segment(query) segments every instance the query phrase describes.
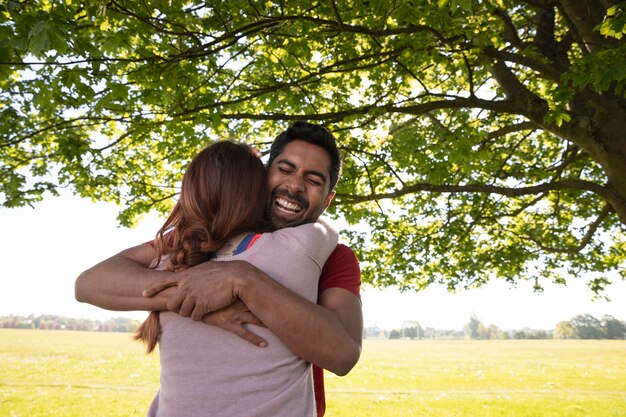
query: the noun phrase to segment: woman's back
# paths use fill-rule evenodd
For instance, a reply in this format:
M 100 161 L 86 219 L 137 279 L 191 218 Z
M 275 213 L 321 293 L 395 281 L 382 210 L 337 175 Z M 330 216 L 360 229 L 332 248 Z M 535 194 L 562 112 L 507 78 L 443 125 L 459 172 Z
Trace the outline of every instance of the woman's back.
M 310 364 L 296 356 L 268 329 L 256 326 L 251 330 L 269 342 L 266 348 L 259 348 L 222 329 L 167 312 L 160 315 L 162 330 L 159 343 L 161 366 L 161 388 L 150 409 L 149 415 L 161 417 L 208 416 L 315 416 L 315 409 Z M 250 249 L 238 255 L 219 257 L 218 261 L 245 260 L 262 270 L 289 289 L 316 303 L 319 274 L 323 265 L 337 243 L 337 233 L 323 223 L 314 223 L 263 234 Z

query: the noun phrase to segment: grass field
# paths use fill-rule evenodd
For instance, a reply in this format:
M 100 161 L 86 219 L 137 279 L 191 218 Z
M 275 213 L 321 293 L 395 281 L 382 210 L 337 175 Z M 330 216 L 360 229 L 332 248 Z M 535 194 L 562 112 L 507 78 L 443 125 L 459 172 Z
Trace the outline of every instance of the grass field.
M 328 417 L 404 416 L 523 417 L 626 417 L 626 341 L 579 341 L 571 340 L 449 341 L 365 340 L 361 362 L 348 376 L 340 378 L 327 374 Z M 99 333 L 0 329 L 0 416 L 36 417 L 41 416 L 144 416 L 158 385 L 158 360 L 156 355 L 146 356 L 141 345 L 132 341 L 128 333 Z

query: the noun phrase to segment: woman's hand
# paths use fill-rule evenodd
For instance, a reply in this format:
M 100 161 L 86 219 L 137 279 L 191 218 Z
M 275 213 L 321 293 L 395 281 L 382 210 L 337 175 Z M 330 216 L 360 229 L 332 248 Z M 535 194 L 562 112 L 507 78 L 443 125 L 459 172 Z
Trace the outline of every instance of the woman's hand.
M 230 332 L 255 345 L 261 347 L 266 347 L 267 343 L 264 339 L 249 331 L 243 324 L 252 324 L 265 327 L 263 323 L 253 314 L 241 300 L 237 300 L 236 302 L 222 309 L 207 314 L 203 317 L 202 321 L 207 324 L 216 326 Z

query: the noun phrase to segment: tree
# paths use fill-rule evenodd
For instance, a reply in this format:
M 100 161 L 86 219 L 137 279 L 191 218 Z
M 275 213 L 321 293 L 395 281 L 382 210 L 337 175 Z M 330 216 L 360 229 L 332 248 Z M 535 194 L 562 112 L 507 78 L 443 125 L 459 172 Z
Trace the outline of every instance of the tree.
M 497 325 L 493 324 L 489 326 L 488 331 L 488 339 L 506 339 L 508 336 L 508 334 L 502 331 Z
M 82 196 L 124 204 L 119 221 L 128 226 L 144 211 L 169 211 L 183 167 L 200 147 L 217 138 L 236 138 L 266 149 L 271 137 L 292 120 L 305 119 L 323 123 L 338 135 L 346 160 L 333 211 L 354 224 L 367 223 L 373 230 L 345 232 L 362 260 L 365 282 L 419 289 L 438 281 L 453 289 L 480 285 L 492 278 L 533 280 L 538 291 L 546 280 L 562 283 L 570 276 L 584 276 L 591 289 L 601 294 L 609 281 L 606 271 L 625 273 L 626 243 L 626 102 L 625 98 L 626 60 L 626 5 L 615 0 L 493 0 L 489 1 L 363 0 L 352 2 L 298 0 L 289 2 L 245 1 L 118 0 L 90 2 L 75 0 L 8 1 L 0 10 L 0 199 L 6 208 L 31 204 L 65 187 Z
M 491 339 L 490 338 L 490 334 L 489 327 L 483 323 L 481 322 L 480 322 L 477 329 L 477 333 L 478 339 L 487 340 Z
M 391 330 L 389 334 L 389 339 L 393 340 L 398 339 L 400 339 L 402 335 L 400 331 L 395 329 L 393 330 Z
M 574 329 L 568 321 L 562 321 L 556 324 L 553 334 L 553 338 L 558 339 L 571 339 L 575 338 L 576 334 Z
M 574 317 L 570 320 L 570 324 L 574 330 L 577 339 L 601 339 L 606 337 L 602 324 L 598 319 L 588 314 L 582 314 Z
M 474 339 L 479 339 L 480 337 L 479 329 L 484 326 L 481 321 L 477 318 L 475 314 L 472 314 L 470 318 L 468 323 L 464 327 L 464 332 L 467 338 Z
M 604 331 L 604 333 L 607 339 L 626 339 L 626 322 L 621 321 L 609 315 L 605 315 L 601 321 L 601 325 Z
M 404 336 L 409 338 L 413 340 L 413 339 L 417 338 L 419 339 L 423 338 L 423 332 L 421 328 L 422 327 L 418 327 L 419 325 L 417 326 L 407 327 L 402 329 L 402 332 Z
M 411 339 L 423 339 L 425 334 L 424 330 L 421 326 L 418 321 L 412 320 L 407 320 L 402 323 L 402 332 L 403 336 L 408 337 Z

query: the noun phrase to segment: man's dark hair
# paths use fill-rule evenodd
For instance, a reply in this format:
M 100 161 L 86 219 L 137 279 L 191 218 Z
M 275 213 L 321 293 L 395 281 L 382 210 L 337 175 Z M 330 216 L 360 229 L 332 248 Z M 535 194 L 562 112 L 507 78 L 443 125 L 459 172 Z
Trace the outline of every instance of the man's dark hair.
M 283 132 L 278 135 L 271 146 L 267 166 L 271 166 L 275 158 L 281 154 L 288 143 L 298 139 L 318 146 L 324 149 L 329 154 L 331 162 L 329 173 L 329 191 L 333 190 L 340 176 L 342 163 L 339 151 L 334 136 L 325 128 L 321 126 L 302 121 L 299 121 L 294 123 Z

